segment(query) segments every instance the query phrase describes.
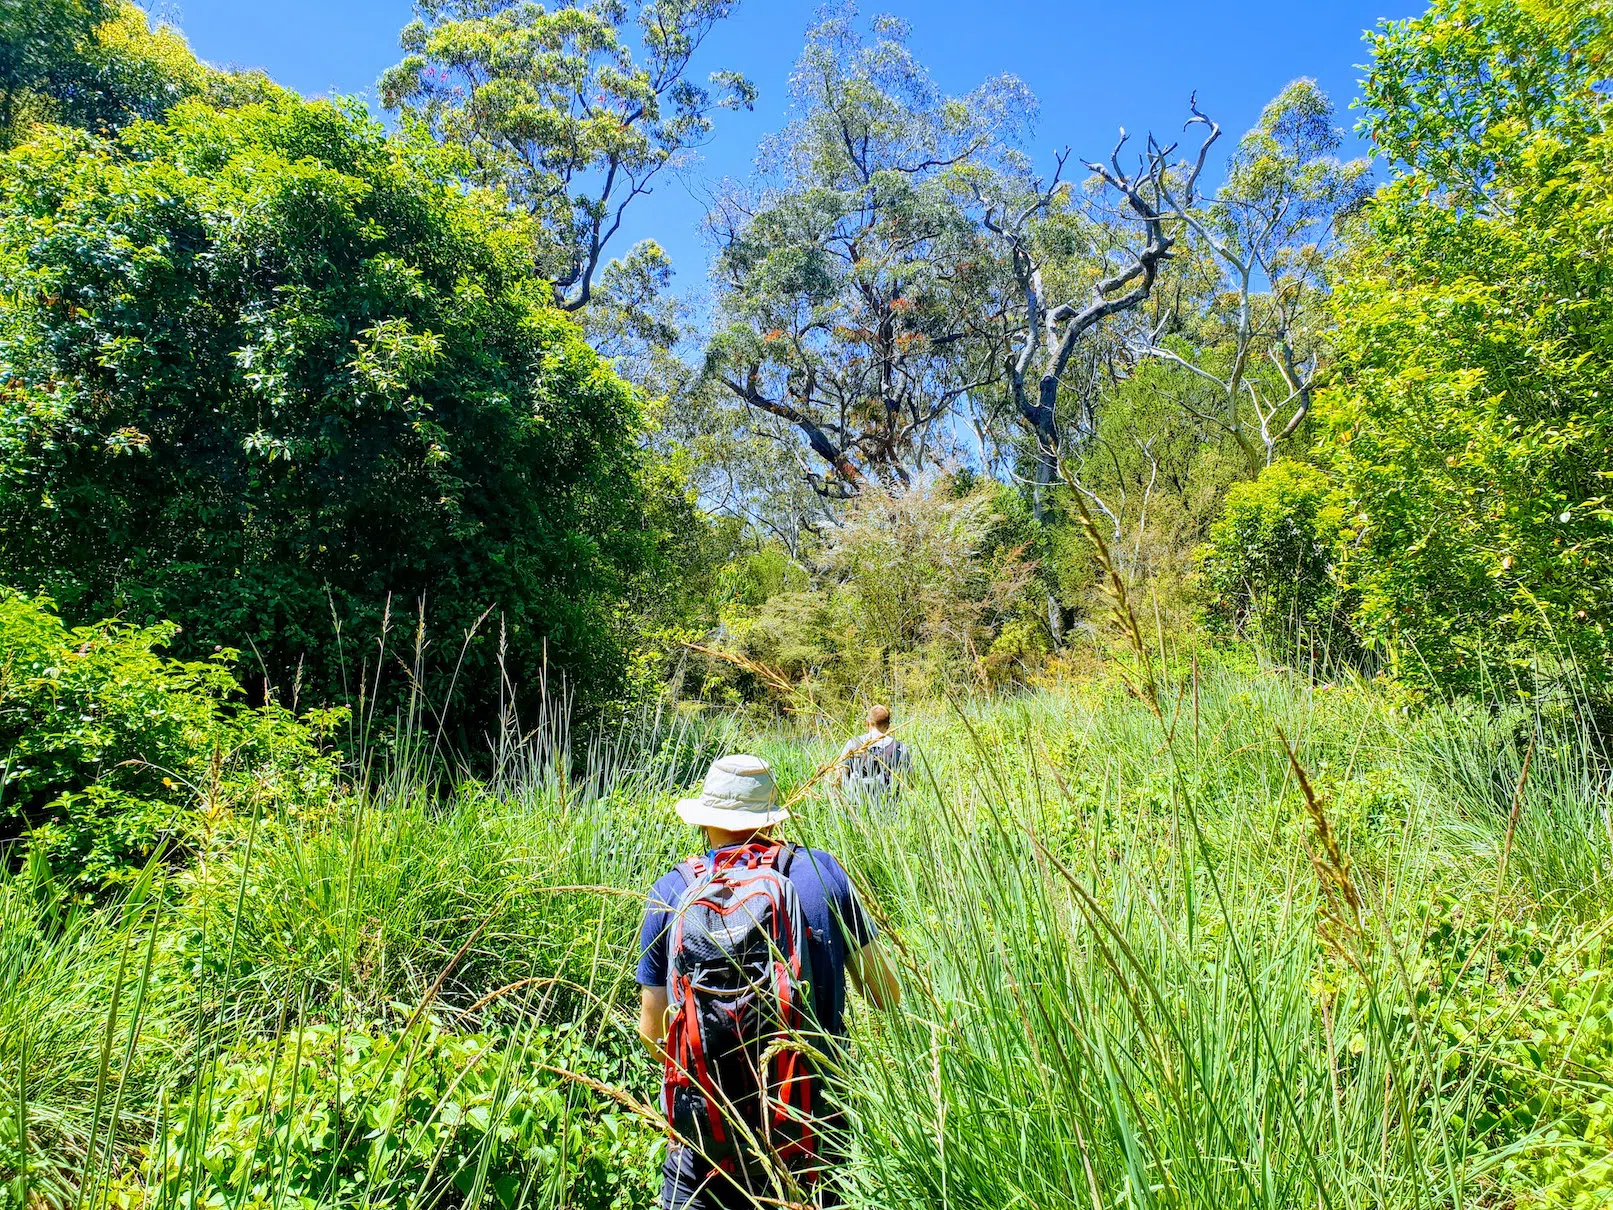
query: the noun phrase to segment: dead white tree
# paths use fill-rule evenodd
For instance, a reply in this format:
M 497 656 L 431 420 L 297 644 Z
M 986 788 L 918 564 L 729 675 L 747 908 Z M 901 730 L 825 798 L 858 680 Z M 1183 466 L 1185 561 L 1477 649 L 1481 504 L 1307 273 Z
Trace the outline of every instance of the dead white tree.
M 1133 169 L 1122 165 L 1122 154 L 1129 139 L 1124 129 L 1106 162 L 1086 163 L 1095 179 L 1088 206 L 1095 277 L 1087 287 L 1074 284 L 1081 274 L 1049 263 L 1056 255 L 1042 235 L 1046 223 L 1067 211 L 1071 185 L 1061 179 L 1069 151 L 1059 154 L 1051 180 L 1035 180 L 1027 190 L 980 190 L 984 226 L 998 241 L 1017 296 L 1006 335 L 1008 392 L 1017 418 L 1034 440 L 1036 462 L 1032 497 L 1035 519 L 1044 519 L 1047 491 L 1057 478 L 1063 436 L 1058 405 L 1072 358 L 1085 336 L 1110 318 L 1138 307 L 1149 297 L 1199 198 L 1198 183 L 1221 128 L 1198 110 L 1193 98 L 1185 129 L 1201 124 L 1207 130 L 1192 160 L 1176 162 L 1177 143 L 1163 145 L 1151 134 Z M 1063 633 L 1063 609 L 1050 594 L 1047 621 L 1056 641 Z
M 1168 314 L 1139 341 L 1136 352 L 1177 366 L 1207 385 L 1213 404 L 1202 409 L 1183 403 L 1199 419 L 1220 427 L 1236 441 L 1254 469 L 1271 464 L 1281 443 L 1295 436 L 1311 409 L 1320 369 L 1319 300 L 1325 286 L 1323 271 L 1336 220 L 1364 197 L 1369 169 L 1365 159 L 1341 164 L 1334 155 L 1343 141 L 1331 102 L 1312 80 L 1297 80 L 1267 106 L 1259 122 L 1240 142 L 1224 182 L 1208 200 L 1193 197 L 1191 180 L 1180 190 L 1167 174 L 1157 180 L 1161 206 L 1181 220 L 1198 249 L 1219 267 L 1222 289 L 1213 293 L 1200 320 L 1199 339 L 1165 340 L 1166 328 L 1181 317 Z

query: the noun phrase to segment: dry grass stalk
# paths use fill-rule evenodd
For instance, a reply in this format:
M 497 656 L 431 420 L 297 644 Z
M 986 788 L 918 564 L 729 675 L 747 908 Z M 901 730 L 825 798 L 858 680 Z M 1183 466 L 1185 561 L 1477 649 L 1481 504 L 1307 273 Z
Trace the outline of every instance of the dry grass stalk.
M 1294 749 L 1279 726 L 1276 730 L 1304 799 L 1313 834 L 1313 845 L 1307 847 L 1323 893 L 1325 907 L 1322 932 L 1325 940 L 1353 963 L 1353 954 L 1342 943 L 1347 940 L 1360 944 L 1363 940 L 1363 901 L 1351 875 L 1349 856 L 1343 852 L 1325 809 L 1325 802 L 1316 792 Z
M 1528 781 L 1537 734 L 1531 733 L 1529 742 L 1511 804 L 1502 852 L 1499 860 L 1497 880 L 1499 895 L 1504 884 L 1507 867 L 1514 844 L 1516 830 L 1524 800 L 1523 795 Z
M 1083 499 L 1081 490 L 1060 459 L 1059 466 L 1060 477 L 1070 489 L 1085 532 L 1094 549 L 1095 556 L 1103 573 L 1102 586 L 1111 603 L 1111 610 L 1136 658 L 1142 684 L 1139 688 L 1126 679 L 1127 687 L 1145 702 L 1157 717 L 1163 718 L 1151 657 L 1129 597 L 1125 581 L 1107 543 Z
M 732 665 L 757 677 L 785 699 L 785 709 L 792 713 L 810 713 L 829 721 L 828 717 L 817 704 L 809 698 L 805 698 L 800 688 L 794 684 L 781 672 L 767 665 L 737 653 L 692 642 L 687 642 L 682 645 L 688 650 Z

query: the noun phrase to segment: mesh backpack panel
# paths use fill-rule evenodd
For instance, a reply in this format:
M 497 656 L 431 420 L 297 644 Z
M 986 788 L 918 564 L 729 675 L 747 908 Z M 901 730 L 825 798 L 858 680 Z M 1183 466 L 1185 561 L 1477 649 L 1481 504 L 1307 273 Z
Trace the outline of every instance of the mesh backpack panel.
M 812 1156 L 816 1144 L 811 1116 L 817 1099 L 816 1072 L 794 1041 L 810 1016 L 805 998 L 810 994 L 806 926 L 799 898 L 787 875 L 793 851 L 781 845 L 753 844 L 718 854 L 715 860 L 693 857 L 679 866 L 687 884 L 675 907 L 669 942 L 668 995 L 670 1008 L 662 1104 L 672 1130 L 715 1162 L 760 1144 L 785 1161 Z
M 889 788 L 905 761 L 906 750 L 900 741 L 891 740 L 886 743 L 877 743 L 858 752 L 848 760 L 848 770 L 853 778 L 862 783 Z

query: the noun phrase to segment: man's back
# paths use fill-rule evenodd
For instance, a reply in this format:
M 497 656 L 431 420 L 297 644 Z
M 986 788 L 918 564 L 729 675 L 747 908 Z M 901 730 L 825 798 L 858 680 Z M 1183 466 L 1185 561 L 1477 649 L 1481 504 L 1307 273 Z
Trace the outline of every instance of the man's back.
M 833 1075 L 796 1047 L 773 1045 L 777 1031 L 820 1034 L 810 1050 L 833 1051 L 835 1038 L 844 1037 L 847 977 L 877 1009 L 894 1009 L 900 1001 L 900 985 L 845 871 L 829 853 L 779 843 L 774 829 L 790 818 L 766 761 L 738 753 L 713 762 L 698 796 L 679 800 L 674 810 L 685 823 L 703 829 L 710 852 L 659 877 L 648 896 L 640 939 L 640 1036 L 663 1066 L 662 1103 L 675 1133 L 663 1165 L 662 1210 L 725 1210 L 777 1199 L 781 1172 L 817 1206 L 836 1203 L 833 1172 L 845 1163 L 844 1128 L 832 1089 Z M 772 1107 L 771 1132 L 718 1130 L 731 1114 L 742 1124 L 769 1103 Z M 810 1004 L 800 990 L 810 980 Z
M 837 860 L 826 851 L 795 846 L 788 867 L 788 877 L 799 898 L 808 933 L 807 956 L 810 963 L 814 1013 L 819 1029 L 833 1037 L 845 1036 L 844 1015 L 848 958 L 875 939 L 877 931 L 867 916 L 846 873 Z M 649 893 L 641 932 L 637 982 L 646 987 L 665 986 L 669 968 L 671 928 L 676 907 L 689 882 L 677 866 L 657 880 Z
M 849 792 L 865 796 L 881 794 L 898 788 L 900 779 L 908 770 L 910 758 L 905 745 L 887 733 L 871 728 L 866 733 L 847 741 L 838 760 L 843 773 L 841 782 Z

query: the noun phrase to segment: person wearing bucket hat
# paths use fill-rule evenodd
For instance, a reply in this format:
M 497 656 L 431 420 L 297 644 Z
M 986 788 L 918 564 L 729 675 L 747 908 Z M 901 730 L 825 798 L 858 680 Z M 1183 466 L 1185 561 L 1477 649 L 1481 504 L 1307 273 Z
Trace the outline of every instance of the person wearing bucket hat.
M 731 755 L 719 759 L 710 766 L 699 797 L 680 799 L 674 809 L 685 822 L 703 829 L 710 828 L 749 835 L 763 828 L 774 826 L 789 819 L 789 811 L 778 802 L 777 789 L 770 766 L 761 758 L 745 755 Z
M 641 1037 L 663 1065 L 663 1103 L 672 1137 L 665 1162 L 660 1203 L 664 1210 L 703 1210 L 774 1203 L 838 1206 L 833 1175 L 844 1159 L 843 1125 L 819 1057 L 835 1054 L 844 1039 L 848 979 L 878 1009 L 899 1003 L 900 986 L 848 875 L 835 858 L 825 851 L 782 843 L 775 829 L 790 818 L 767 762 L 751 755 L 728 755 L 712 763 L 698 795 L 677 801 L 676 815 L 704 833 L 706 849 L 656 880 L 648 895 L 640 937 Z

